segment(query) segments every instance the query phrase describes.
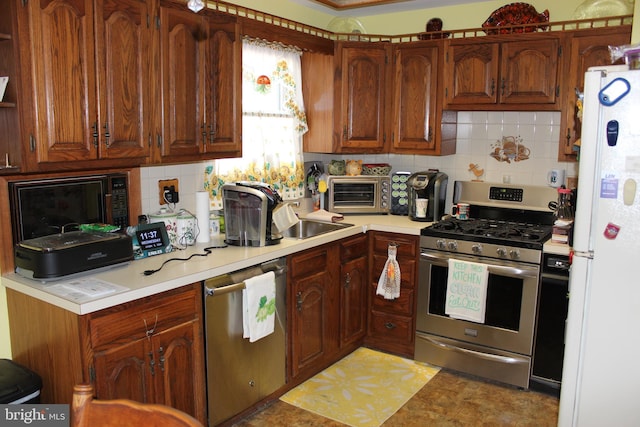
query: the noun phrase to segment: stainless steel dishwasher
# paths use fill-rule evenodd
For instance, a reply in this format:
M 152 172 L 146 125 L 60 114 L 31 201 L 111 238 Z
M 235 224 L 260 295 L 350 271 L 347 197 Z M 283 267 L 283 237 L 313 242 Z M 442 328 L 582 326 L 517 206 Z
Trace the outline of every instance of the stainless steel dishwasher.
M 286 308 L 285 304 L 286 282 L 286 258 L 280 258 L 229 274 L 209 279 L 204 282 L 205 308 L 205 331 L 209 425 L 213 426 L 236 415 L 275 391 L 286 383 L 285 363 L 286 351 Z M 276 285 L 276 313 L 274 333 L 252 343 L 243 338 L 242 295 L 244 280 L 274 270 Z

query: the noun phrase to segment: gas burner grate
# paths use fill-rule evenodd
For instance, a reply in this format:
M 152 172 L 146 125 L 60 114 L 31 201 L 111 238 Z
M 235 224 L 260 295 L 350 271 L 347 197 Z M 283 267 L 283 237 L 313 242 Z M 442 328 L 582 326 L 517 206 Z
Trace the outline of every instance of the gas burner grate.
M 503 241 L 507 243 L 515 241 L 522 242 L 544 243 L 551 235 L 552 227 L 545 225 L 488 219 L 474 219 L 465 221 L 452 218 L 435 223 L 430 226 L 423 229 L 422 235 L 453 238 L 464 238 L 468 240 L 479 238 L 486 238 L 495 241 Z

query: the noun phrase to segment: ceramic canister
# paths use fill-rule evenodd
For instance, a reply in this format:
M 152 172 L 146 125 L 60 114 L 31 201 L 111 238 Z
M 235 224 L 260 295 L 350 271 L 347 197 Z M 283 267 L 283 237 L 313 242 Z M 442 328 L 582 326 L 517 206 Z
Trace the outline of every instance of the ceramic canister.
M 170 242 L 174 247 L 178 242 L 177 219 L 177 214 L 168 210 L 165 208 L 161 208 L 158 212 L 148 215 L 150 223 L 159 222 L 163 222 L 165 225 L 168 237 L 169 237 Z
M 196 219 L 192 214 L 185 210 L 181 210 L 178 214 L 177 219 L 177 229 L 178 243 L 183 246 L 186 245 L 194 245 L 196 238 Z

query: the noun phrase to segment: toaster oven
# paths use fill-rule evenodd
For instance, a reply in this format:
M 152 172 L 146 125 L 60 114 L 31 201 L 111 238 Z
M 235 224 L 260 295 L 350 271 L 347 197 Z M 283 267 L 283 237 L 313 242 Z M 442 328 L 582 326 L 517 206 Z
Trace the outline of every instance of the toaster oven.
M 359 175 L 357 176 L 329 176 L 327 183 L 328 190 L 325 194 L 325 205 L 330 212 L 358 214 L 385 214 L 389 213 L 390 203 L 390 176 Z

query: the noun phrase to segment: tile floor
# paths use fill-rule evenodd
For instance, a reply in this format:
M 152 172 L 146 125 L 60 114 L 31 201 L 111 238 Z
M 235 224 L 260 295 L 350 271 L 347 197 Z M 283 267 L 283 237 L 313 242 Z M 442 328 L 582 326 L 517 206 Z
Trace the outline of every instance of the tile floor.
M 438 374 L 395 414 L 383 424 L 383 427 L 464 426 L 523 426 L 540 427 L 557 425 L 558 402 L 557 398 L 530 390 L 526 391 L 481 380 L 442 369 Z M 278 400 L 261 411 L 235 424 L 234 427 L 280 426 L 297 427 L 323 426 L 334 427 L 345 425 L 303 410 Z

